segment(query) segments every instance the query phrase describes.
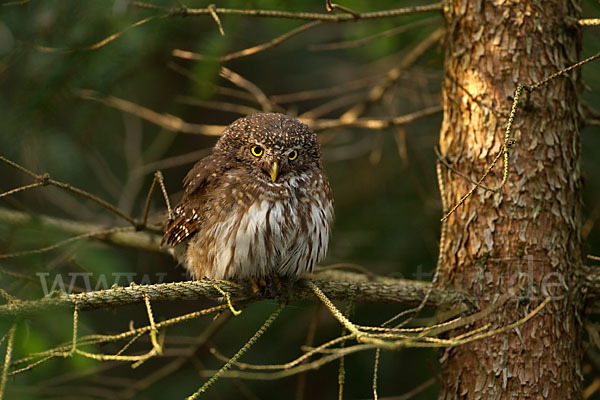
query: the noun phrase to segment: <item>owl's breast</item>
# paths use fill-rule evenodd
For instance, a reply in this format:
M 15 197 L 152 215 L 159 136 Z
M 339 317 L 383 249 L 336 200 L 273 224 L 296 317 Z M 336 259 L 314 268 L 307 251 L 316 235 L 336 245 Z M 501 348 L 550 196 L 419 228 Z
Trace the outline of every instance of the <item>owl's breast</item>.
M 333 204 L 327 193 L 322 191 L 305 196 L 272 196 L 266 195 L 254 197 L 252 202 L 233 202 L 227 207 L 213 207 L 211 217 L 204 222 L 202 227 L 190 242 L 186 254 L 186 267 L 198 278 L 205 276 L 214 279 L 259 279 L 276 273 L 285 277 L 296 278 L 304 273 L 312 271 L 315 265 L 325 257 L 333 214 Z

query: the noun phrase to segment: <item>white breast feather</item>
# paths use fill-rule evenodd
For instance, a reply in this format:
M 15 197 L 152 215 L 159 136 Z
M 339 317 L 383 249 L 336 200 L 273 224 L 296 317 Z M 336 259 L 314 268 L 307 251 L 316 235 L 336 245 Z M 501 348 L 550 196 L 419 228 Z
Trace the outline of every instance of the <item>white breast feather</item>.
M 236 275 L 240 275 L 245 277 L 254 276 L 263 276 L 267 275 L 266 262 L 259 262 L 258 265 L 251 265 L 250 261 L 250 250 L 252 247 L 253 255 L 253 259 L 260 260 L 266 260 L 263 241 L 266 217 L 270 204 L 266 201 L 257 201 L 249 208 L 247 213 L 243 217 L 235 236 L 235 257 L 230 268 L 230 272 L 236 271 Z
M 213 239 L 214 246 L 208 249 L 208 260 L 215 260 L 211 270 L 213 279 L 244 279 L 265 277 L 276 271 L 279 275 L 296 278 L 300 275 L 311 271 L 325 256 L 327 251 L 330 227 L 333 217 L 333 206 L 329 199 L 319 196 L 303 202 L 291 197 L 284 200 L 258 200 L 254 202 L 240 220 L 237 212 L 229 212 L 222 222 L 208 228 L 207 236 Z M 292 177 L 287 184 L 294 189 L 308 180 L 308 176 Z M 300 232 L 302 224 L 297 218 L 301 214 L 309 216 L 306 222 L 307 230 L 306 234 Z M 188 258 L 186 262 L 190 271 L 194 270 L 191 266 L 196 260 Z M 270 240 L 265 240 L 266 230 L 270 230 Z M 273 247 L 266 250 L 267 244 Z M 251 259 L 260 261 L 252 263 Z

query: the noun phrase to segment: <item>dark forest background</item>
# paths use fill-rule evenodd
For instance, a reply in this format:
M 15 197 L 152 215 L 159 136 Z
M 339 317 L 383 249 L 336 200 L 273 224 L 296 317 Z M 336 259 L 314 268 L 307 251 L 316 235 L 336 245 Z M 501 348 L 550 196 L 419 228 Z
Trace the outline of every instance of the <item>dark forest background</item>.
M 156 12 L 135 7 L 127 1 L 34 1 L 0 6 L 0 154 L 29 168 L 95 194 L 130 215 L 140 218 L 155 169 L 161 169 L 172 201 L 177 201 L 185 172 L 215 143 L 215 137 L 171 132 L 134 116 L 82 97 L 81 90 L 93 90 L 100 96 L 115 96 L 161 113 L 173 114 L 190 123 L 227 125 L 242 114 L 216 109 L 221 101 L 258 108 L 257 103 L 220 94 L 215 86 L 236 88 L 218 75 L 221 62 L 184 60 L 171 55 L 174 48 L 216 57 L 268 41 L 305 22 L 293 20 L 220 15 L 226 36 L 221 36 L 211 16 L 161 18 L 132 29 L 96 50 L 84 49 Z M 381 130 L 338 128 L 320 132 L 325 166 L 335 197 L 336 220 L 326 264 L 356 264 L 378 275 L 430 280 L 438 255 L 439 221 L 442 213 L 435 174 L 435 154 L 442 113 L 400 127 Z M 340 106 L 322 114 L 319 118 L 336 118 L 366 95 L 367 91 L 429 34 L 445 23 L 436 12 L 367 21 L 323 24 L 265 51 L 224 64 L 256 85 L 288 114 L 301 115 L 335 99 Z M 168 255 L 113 246 L 96 241 L 80 241 L 48 252 L 0 260 L 0 287 L 21 298 L 41 298 L 40 273 L 49 273 L 50 284 L 56 274 L 90 271 L 93 288 L 103 273 L 111 286 L 116 273 L 133 272 L 139 284 L 146 273 L 151 282 L 186 280 L 184 272 Z M 152 358 L 134 371 L 127 363 L 102 363 L 76 356 L 68 359 L 51 361 L 9 380 L 7 399 L 112 398 L 165 363 L 165 358 Z M 316 301 L 292 301 L 273 326 L 242 359 L 250 363 L 283 363 L 296 357 L 316 320 L 315 343 L 321 343 L 340 334 L 339 324 Z M 582 130 L 585 189 L 585 251 L 594 255 L 600 244 L 600 122 L 600 76 L 600 62 L 583 66 L 585 114 L 592 123 Z M 441 103 L 443 47 L 435 46 L 401 77 L 386 99 L 387 107 L 372 107 L 365 116 L 380 118 L 408 114 Z M 124 225 L 114 215 L 90 202 L 53 187 L 42 187 L 0 199 L 0 207 L 104 225 Z M 379 395 L 383 397 L 404 394 L 437 374 L 437 355 L 429 350 L 407 349 L 382 353 L 379 369 Z M 72 313 L 52 312 L 26 322 L 27 329 L 18 330 L 14 352 L 21 357 L 71 339 Z M 203 348 L 198 354 L 197 361 L 135 396 L 141 399 L 182 398 L 194 392 L 206 379 L 197 374 L 199 368 L 217 369 L 223 364 Z M 212 387 L 207 398 L 295 398 L 298 388 L 298 376 L 275 381 L 240 381 L 223 378 Z M 216 335 L 213 345 L 229 357 L 248 340 L 274 307 L 273 300 L 250 304 L 239 317 L 234 318 Z M 39 228 L 35 223 L 17 227 L 0 223 L 0 254 L 45 247 L 70 236 L 64 232 Z M 144 306 L 138 305 L 107 311 L 86 312 L 80 316 L 80 334 L 121 332 L 128 329 L 131 319 L 137 327 L 147 323 Z M 373 352 L 363 352 L 346 358 L 346 399 L 372 398 Z M 337 362 L 306 375 L 304 399 L 329 399 L 337 397 Z M 227 1 L 217 7 L 325 12 L 325 1 Z M 211 316 L 166 329 L 166 349 L 183 348 L 209 324 Z M 316 45 L 359 39 L 421 20 L 430 20 L 413 29 L 354 48 L 320 51 Z M 378 324 L 402 310 L 399 306 L 357 303 L 353 319 L 362 324 Z M 157 321 L 207 306 L 210 301 L 154 303 L 154 315 Z M 353 0 L 342 5 L 361 12 L 425 4 L 417 1 L 390 1 L 364 2 Z M 0 163 L 0 192 L 33 182 L 28 176 Z M 600 27 L 583 29 L 584 57 L 600 51 Z M 288 102 L 281 95 L 326 88 L 342 88 L 323 97 Z M 583 17 L 599 17 L 600 5 L 597 1 L 583 1 Z M 156 193 L 152 208 L 153 220 L 164 218 L 164 203 Z M 414 399 L 432 399 L 438 391 L 434 383 Z M 198 151 L 182 162 L 169 163 L 172 157 Z M 206 2 L 186 1 L 187 7 L 207 7 Z M 177 7 L 177 2 L 155 1 L 158 6 Z M 586 381 L 594 380 L 588 370 Z M 83 49 L 68 52 L 59 49 Z

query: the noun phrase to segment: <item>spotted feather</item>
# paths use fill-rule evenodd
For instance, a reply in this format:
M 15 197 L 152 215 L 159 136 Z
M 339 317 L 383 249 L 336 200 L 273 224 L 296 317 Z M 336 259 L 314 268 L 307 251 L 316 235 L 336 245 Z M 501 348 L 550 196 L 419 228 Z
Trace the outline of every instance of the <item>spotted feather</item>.
M 275 274 L 292 279 L 312 270 L 326 255 L 333 216 L 333 201 L 329 184 L 323 172 L 319 145 L 315 135 L 307 126 L 292 118 L 282 114 L 267 113 L 251 115 L 237 120 L 226 129 L 213 150 L 213 154 L 199 161 L 190 171 L 184 180 L 185 188 L 183 198 L 168 221 L 163 243 L 178 248 L 181 262 L 195 278 L 230 279 L 260 279 Z

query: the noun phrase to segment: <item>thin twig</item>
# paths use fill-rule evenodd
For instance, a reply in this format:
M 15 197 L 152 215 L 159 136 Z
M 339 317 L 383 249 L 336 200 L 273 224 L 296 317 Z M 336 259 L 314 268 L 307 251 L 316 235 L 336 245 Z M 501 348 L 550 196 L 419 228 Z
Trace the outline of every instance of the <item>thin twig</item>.
M 193 344 L 186 350 L 186 354 L 152 371 L 150 374 L 124 389 L 117 397 L 120 399 L 129 399 L 133 397 L 137 394 L 147 389 L 151 386 L 176 372 L 182 368 L 195 356 L 199 349 L 205 346 L 211 339 L 226 323 L 232 315 L 231 313 L 226 310 L 220 314 L 218 318 L 214 321 L 195 339 Z
M 332 354 L 320 358 L 314 361 L 279 371 L 275 372 L 257 372 L 235 371 L 228 371 L 222 375 L 222 377 L 233 378 L 237 377 L 247 379 L 272 380 L 280 379 L 298 374 L 303 372 L 317 369 L 344 356 L 361 351 L 377 348 L 375 344 L 360 344 L 341 349 Z M 212 376 L 216 371 L 203 371 L 202 376 Z
M 451 171 L 456 174 L 460 176 L 472 184 L 477 186 L 485 190 L 489 191 L 493 191 L 495 190 L 485 185 L 479 183 L 462 172 L 452 166 L 448 160 L 440 154 L 438 147 L 434 147 L 434 151 L 438 160 L 442 164 Z M 443 211 L 446 212 L 446 210 Z
M 160 170 L 177 167 L 183 165 L 196 162 L 212 152 L 212 148 L 205 148 L 198 150 L 176 156 L 166 158 L 151 162 L 139 167 L 135 172 L 140 176 L 145 176 L 146 174 Z
M 428 5 L 408 7 L 395 9 L 371 12 L 352 14 L 334 14 L 299 12 L 292 12 L 276 10 L 246 9 L 235 9 L 217 8 L 213 11 L 221 15 L 239 15 L 251 17 L 264 17 L 294 19 L 334 22 L 343 22 L 354 21 L 358 19 L 363 20 L 373 19 L 390 18 L 418 13 L 440 11 L 442 10 L 442 2 Z M 202 9 L 186 8 L 171 8 L 168 13 L 173 16 L 192 16 L 211 15 L 211 10 L 207 8 Z M 164 11 L 166 9 L 139 1 L 135 1 L 130 4 L 135 7 L 160 9 Z
M 436 383 L 437 380 L 436 377 L 433 377 L 420 384 L 408 392 L 398 396 L 394 396 L 382 398 L 379 400 L 408 400 L 414 398 L 418 394 L 419 394 Z
M 338 109 L 345 108 L 360 101 L 363 95 L 359 93 L 354 93 L 345 96 L 335 97 L 328 101 L 300 114 L 295 118 L 300 119 L 317 119 L 334 111 Z
M 258 365 L 236 362 L 230 363 L 242 369 L 269 371 L 275 369 L 279 372 L 260 373 L 236 371 L 221 374 L 225 377 L 241 377 L 249 379 L 277 379 L 303 372 L 310 369 L 316 369 L 332 361 L 354 352 L 375 348 L 394 349 L 401 347 L 453 347 L 489 337 L 509 331 L 527 322 L 541 311 L 551 299 L 546 298 L 542 303 L 524 317 L 515 322 L 499 328 L 485 331 L 490 325 L 489 323 L 474 329 L 462 335 L 447 339 L 441 339 L 429 336 L 418 335 L 413 337 L 395 334 L 371 334 L 360 330 L 348 320 L 340 317 L 341 313 L 331 303 L 316 286 L 312 286 L 314 291 L 336 318 L 346 327 L 355 332 L 329 341 L 318 347 L 311 350 L 294 360 L 285 364 L 271 365 Z M 469 324 L 473 323 L 475 317 L 480 318 L 489 315 L 499 304 L 503 304 L 504 300 L 500 300 L 483 312 L 475 314 L 467 318 Z M 332 346 L 349 339 L 354 339 L 368 344 L 332 348 Z M 302 365 L 302 362 L 316 353 L 328 354 L 319 359 Z M 226 358 L 213 349 L 213 354 L 224 361 Z M 207 371 L 206 374 L 215 374 Z
M 356 12 L 351 10 L 346 7 L 331 2 L 331 0 L 326 0 L 326 11 L 331 12 L 335 10 L 340 10 L 338 11 L 344 12 L 351 15 L 355 18 L 358 19 L 360 14 Z
M 224 36 L 225 34 L 222 24 L 219 17 L 217 13 L 215 4 L 209 4 L 208 7 L 207 7 L 211 16 L 216 23 L 220 32 L 221 36 Z
M 144 300 L 149 321 L 151 329 L 150 330 L 150 336 L 153 349 L 158 355 L 162 354 L 162 346 L 159 345 L 157 338 L 158 330 L 155 323 L 153 314 L 150 302 L 148 296 L 144 296 Z
M 33 224 L 46 229 L 54 229 L 63 231 L 63 232 L 82 236 L 79 238 L 70 238 L 65 241 L 79 240 L 81 238 L 97 238 L 118 245 L 150 251 L 161 252 L 166 251 L 160 247 L 161 236 L 153 234 L 149 232 L 136 232 L 134 227 L 122 227 L 110 228 L 100 225 L 85 223 L 73 220 L 56 218 L 40 215 L 31 215 L 27 213 L 11 210 L 4 208 L 0 208 L 0 222 L 12 226 L 28 226 Z M 57 246 L 58 243 L 49 247 Z
M 130 25 L 126 28 L 120 31 L 109 36 L 102 40 L 91 45 L 79 48 L 74 49 L 64 48 L 55 48 L 47 46 L 36 46 L 35 48 L 41 52 L 52 53 L 56 52 L 61 53 L 70 53 L 82 51 L 92 51 L 97 50 L 103 47 L 109 43 L 120 37 L 125 33 L 134 28 L 138 27 L 147 23 L 157 18 L 164 18 L 169 15 L 163 14 L 165 15 L 160 15 L 148 17 L 138 21 Z
M 441 21 L 440 17 L 436 16 L 418 21 L 381 32 L 374 35 L 356 40 L 340 42 L 336 43 L 314 44 L 308 46 L 308 49 L 312 51 L 327 51 L 354 48 L 367 45 L 378 40 L 390 37 L 404 33 L 417 28 L 431 24 L 432 22 Z
M 509 165 L 509 150 L 515 143 L 511 136 L 512 125 L 517 111 L 521 94 L 524 89 L 530 93 L 553 80 L 585 64 L 600 58 L 600 51 L 594 55 L 587 58 L 559 71 L 531 85 L 519 83 L 516 89 L 513 97 L 513 101 L 506 128 L 503 145 L 501 150 L 496 156 L 481 177 L 471 189 L 464 195 L 460 199 L 440 221 L 446 220 L 471 196 L 489 174 L 500 158 L 504 156 L 503 174 L 501 183 L 496 187 L 490 190 L 497 192 L 501 190 L 507 182 Z
M 264 93 L 259 87 L 235 72 L 223 66 L 220 70 L 219 75 L 237 86 L 246 90 L 255 97 L 256 101 L 261 105 L 264 112 L 269 112 L 273 110 L 273 106 L 268 98 Z
M 0 260 L 5 259 L 22 257 L 23 256 L 35 254 L 40 254 L 51 251 L 71 243 L 86 239 L 97 238 L 101 239 L 109 236 L 115 234 L 134 231 L 134 227 L 118 227 L 114 228 L 102 229 L 97 231 L 89 232 L 74 236 L 45 247 L 35 249 L 16 252 L 3 254 L 0 254 Z
M 193 134 L 200 134 L 210 136 L 219 136 L 227 126 L 219 125 L 195 124 L 186 122 L 180 118 L 167 113 L 159 113 L 147 108 L 126 100 L 112 96 L 103 97 L 96 91 L 84 89 L 79 89 L 74 93 L 79 97 L 83 99 L 97 101 L 107 106 L 139 117 L 154 124 L 170 131 Z
M 377 391 L 378 383 L 378 373 L 379 365 L 380 353 L 381 349 L 377 348 L 375 352 L 375 356 L 373 370 L 372 386 L 372 390 L 374 398 L 374 400 L 378 400 L 378 389 Z
M 381 100 L 386 93 L 403 74 L 409 68 L 428 50 L 439 42 L 445 32 L 445 28 L 438 28 L 433 32 L 424 40 L 416 45 L 403 59 L 397 66 L 389 71 L 381 82 L 370 90 L 365 100 L 345 112 L 340 118 L 341 121 L 346 123 L 354 121 L 367 111 L 371 105 Z
M 12 353 L 13 349 L 14 339 L 16 328 L 16 323 L 11 326 L 11 327 L 8 333 L 7 347 L 6 349 L 2 372 L 0 376 L 0 400 L 4 399 L 3 398 L 4 392 L 6 385 L 8 373 L 11 363 Z
M 114 335 L 90 335 L 78 339 L 79 346 L 103 344 L 102 343 L 114 342 L 132 337 L 136 338 L 151 331 L 152 327 L 149 325 L 136 329 L 130 330 Z M 11 372 L 10 375 L 14 375 L 30 369 L 49 359 L 66 353 L 73 348 L 73 342 L 61 345 L 49 350 L 33 354 L 13 362 L 14 365 L 20 365 L 31 361 L 40 357 L 46 357 L 22 368 Z M 155 324 L 156 329 L 167 327 L 207 315 L 228 310 L 226 305 L 221 305 L 178 316 Z M 74 331 L 77 325 L 74 322 Z M 121 351 L 116 354 L 121 355 Z
M 151 202 L 151 197 L 153 193 L 157 183 L 160 187 L 165 203 L 167 207 L 168 216 L 170 219 L 172 215 L 172 211 L 166 188 L 164 184 L 164 179 L 161 171 L 155 171 L 154 178 L 148 193 L 146 200 L 142 222 L 141 226 L 144 227 L 146 226 Z
M 187 69 L 176 63 L 171 61 L 167 65 L 167 67 L 175 72 L 199 85 L 203 86 L 210 89 L 214 93 L 239 99 L 246 101 L 256 101 L 254 97 L 250 94 L 245 91 L 240 90 L 233 88 L 219 86 L 209 81 L 202 80 L 197 77 L 191 70 Z
M 574 64 L 549 76 L 542 80 L 530 86 L 523 85 L 528 91 L 532 91 L 546 84 L 552 80 L 582 66 L 583 65 L 596 59 L 600 58 L 600 51 L 598 53 Z
M 355 119 L 353 118 L 345 120 L 343 118 L 335 119 L 305 119 L 301 118 L 300 120 L 308 125 L 314 130 L 318 131 L 322 130 L 347 127 L 353 127 L 365 129 L 375 130 L 377 131 L 387 129 L 391 127 L 404 125 L 415 121 L 419 119 L 437 114 L 443 111 L 443 107 L 438 105 L 404 115 L 388 119 L 371 119 L 361 118 Z
M 32 0 L 15 0 L 13 1 L 8 1 L 1 4 L 2 7 L 15 6 L 19 5 L 23 5 L 28 3 Z
M 66 191 L 70 192 L 94 202 L 130 223 L 131 225 L 135 226 L 137 225 L 134 219 L 126 215 L 114 206 L 98 197 L 90 193 L 78 188 L 62 182 L 52 179 L 48 173 L 39 175 L 12 161 L 0 155 L 0 161 L 17 169 L 35 178 L 37 182 L 42 183 L 42 185 L 50 185 L 58 187 Z
M 341 357 L 339 360 L 338 377 L 338 400 L 343 400 L 343 396 L 345 380 L 345 358 Z M 352 292 L 348 298 L 344 315 L 348 318 L 350 318 L 353 311 L 354 305 L 354 296 Z M 340 336 L 345 336 L 347 333 L 344 327 L 341 332 Z M 345 345 L 345 341 L 340 342 L 340 348 L 343 348 Z
M 504 163 L 502 180 L 499 185 L 491 189 L 491 191 L 496 192 L 500 191 L 506 183 L 508 178 L 509 160 L 509 149 L 514 145 L 515 141 L 511 137 L 512 125 L 517 111 L 520 98 L 523 90 L 526 86 L 523 84 L 519 84 L 515 90 L 513 102 L 506 127 L 504 141 L 501 150 L 495 157 L 484 173 L 476 183 L 445 215 L 441 220 L 442 222 L 447 220 L 475 191 L 482 183 L 492 170 L 501 157 L 504 156 Z
M 191 60 L 213 60 L 221 62 L 227 62 L 232 60 L 249 56 L 275 47 L 287 40 L 301 33 L 319 25 L 323 23 L 320 21 L 312 21 L 298 27 L 280 36 L 273 39 L 268 42 L 264 43 L 218 57 L 213 57 L 178 49 L 174 49 L 171 54 L 175 57 Z
M 314 343 L 318 325 L 320 308 L 314 308 L 313 316 L 310 321 L 308 328 L 305 342 L 305 346 L 312 347 Z M 296 395 L 295 400 L 304 400 L 304 395 L 306 387 L 307 373 L 302 373 L 298 375 L 297 380 L 297 384 Z
M 232 315 L 237 316 L 239 316 L 242 312 L 241 310 L 237 310 L 235 309 L 231 300 L 231 296 L 230 293 L 221 289 L 217 283 L 213 281 L 210 281 L 213 287 L 222 295 L 226 298 L 226 302 Z
M 233 365 L 241 369 L 266 371 L 273 370 L 287 370 L 302 364 L 307 360 L 316 354 L 337 352 L 338 348 L 331 348 L 335 345 L 347 340 L 353 339 L 355 335 L 351 334 L 337 337 L 326 342 L 315 348 L 309 348 L 307 352 L 293 360 L 283 364 L 275 364 L 259 365 L 240 362 L 235 362 Z M 213 347 L 210 351 L 217 359 L 227 362 L 230 359 L 217 351 L 219 350 Z
M 130 113 L 171 131 L 214 136 L 220 135 L 226 127 L 221 125 L 209 125 L 188 123 L 179 118 L 169 114 L 161 114 L 131 102 L 111 96 L 104 98 L 97 97 L 96 92 L 86 90 L 79 93 L 82 98 L 98 101 L 108 106 Z M 315 130 L 321 130 L 345 127 L 354 127 L 373 130 L 382 130 L 394 126 L 403 125 L 421 118 L 433 115 L 441 112 L 443 108 L 439 105 L 405 115 L 389 119 L 361 119 L 357 118 L 337 119 L 307 119 L 303 118 L 300 120 Z M 262 105 L 265 112 L 271 111 L 273 107 L 266 95 L 255 85 L 229 70 L 223 67 L 222 75 L 241 87 L 247 88 L 256 98 L 258 102 Z
M 231 367 L 240 357 L 244 355 L 251 346 L 259 339 L 275 320 L 280 313 L 285 307 L 285 303 L 280 303 L 276 309 L 268 318 L 259 329 L 241 349 L 218 371 L 193 394 L 186 399 L 189 400 L 194 400 L 202 393 L 206 391 L 212 384 L 218 380 L 221 375 L 231 368 Z
M 0 193 L 0 198 L 8 196 L 13 195 L 22 191 L 42 186 L 46 186 L 45 182 L 40 181 L 31 184 L 22 186 L 8 191 L 3 193 Z
M 175 99 L 178 103 L 187 105 L 200 107 L 222 111 L 230 112 L 238 114 L 245 115 L 260 112 L 260 110 L 256 108 L 240 104 L 233 103 L 220 101 L 208 100 L 200 100 L 194 97 L 177 95 Z
M 581 26 L 595 26 L 600 25 L 600 18 L 590 18 L 588 19 L 580 19 L 576 22 Z
M 278 104 L 284 104 L 330 97 L 337 96 L 353 91 L 360 90 L 372 86 L 374 82 L 378 81 L 382 77 L 378 76 L 372 76 L 351 81 L 345 82 L 339 85 L 318 89 L 305 90 L 303 91 L 293 93 L 274 95 L 270 96 L 271 101 Z

